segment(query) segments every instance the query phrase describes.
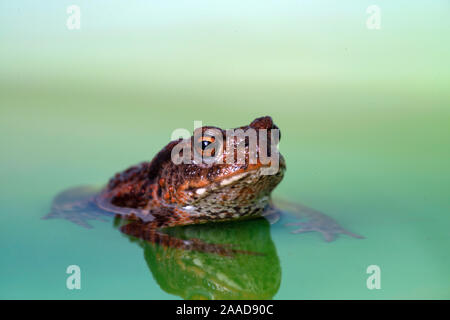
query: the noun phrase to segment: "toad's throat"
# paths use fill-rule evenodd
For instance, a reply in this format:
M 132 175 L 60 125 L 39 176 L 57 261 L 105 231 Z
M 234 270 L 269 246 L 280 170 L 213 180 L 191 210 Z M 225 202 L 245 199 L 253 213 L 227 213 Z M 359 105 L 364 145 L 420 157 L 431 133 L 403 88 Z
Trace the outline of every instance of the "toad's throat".
M 187 191 L 187 195 L 184 196 L 185 203 L 179 203 L 178 209 L 191 216 L 195 217 L 208 217 L 208 219 L 218 219 L 241 218 L 259 215 L 264 208 L 268 205 L 271 192 L 282 179 L 284 172 L 284 167 L 275 175 L 264 175 L 261 169 L 244 172 L 236 174 L 210 184 L 211 185 Z

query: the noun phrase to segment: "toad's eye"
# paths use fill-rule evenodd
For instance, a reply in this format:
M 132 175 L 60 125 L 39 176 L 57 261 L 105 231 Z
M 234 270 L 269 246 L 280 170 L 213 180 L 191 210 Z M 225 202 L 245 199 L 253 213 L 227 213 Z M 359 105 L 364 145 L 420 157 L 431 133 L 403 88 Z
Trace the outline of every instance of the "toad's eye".
M 217 143 L 216 137 L 204 133 L 201 137 L 200 136 L 194 145 L 194 149 L 196 154 L 201 156 L 203 160 L 210 157 L 215 157 L 217 150 L 218 146 L 214 144 Z
M 201 143 L 202 150 L 205 150 L 212 142 L 207 140 L 203 140 Z

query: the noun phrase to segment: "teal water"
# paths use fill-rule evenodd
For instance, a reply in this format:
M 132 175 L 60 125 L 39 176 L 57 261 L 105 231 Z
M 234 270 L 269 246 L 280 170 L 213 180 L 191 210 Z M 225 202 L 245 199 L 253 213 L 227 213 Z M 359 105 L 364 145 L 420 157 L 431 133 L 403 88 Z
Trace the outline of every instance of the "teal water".
M 232 3 L 217 9 L 186 6 L 174 16 L 169 15 L 173 8 L 150 5 L 147 17 L 143 8 L 125 10 L 117 4 L 107 8 L 80 1 L 86 19 L 79 33 L 65 30 L 65 5 L 33 6 L 25 0 L 1 5 L 3 37 L 0 64 L 0 231 L 0 299 L 61 299 L 162 299 L 211 297 L 197 277 L 220 283 L 245 297 L 270 297 L 276 299 L 450 299 L 450 164 L 450 114 L 448 20 L 448 3 L 442 1 L 428 7 L 416 5 L 409 7 L 382 2 L 384 22 L 381 31 L 365 30 L 365 6 L 355 4 L 337 8 L 332 5 L 284 5 L 275 10 L 268 4 L 253 12 L 250 4 L 234 9 Z M 141 161 L 148 160 L 168 142 L 175 128 L 193 129 L 194 120 L 226 128 L 241 126 L 262 115 L 271 115 L 282 132 L 280 150 L 288 163 L 285 178 L 274 192 L 276 197 L 306 204 L 336 219 L 342 226 L 367 237 L 361 241 L 344 235 L 327 244 L 318 233 L 292 234 L 281 223 L 270 226 L 259 221 L 229 226 L 183 230 L 181 234 L 240 244 L 266 253 L 265 257 L 247 256 L 225 260 L 211 254 L 171 251 L 164 255 L 159 248 L 129 238 L 118 230 L 112 219 L 92 222 L 93 228 L 88 230 L 64 220 L 40 220 L 49 212 L 53 198 L 61 191 L 80 185 L 103 186 L 113 174 Z M 77 264 L 81 269 L 81 290 L 66 289 L 66 267 Z M 381 271 L 381 290 L 368 290 L 366 268 L 377 264 Z
M 282 225 L 271 226 L 270 233 L 281 269 L 280 287 L 273 295 L 277 299 L 342 298 L 449 298 L 449 268 L 448 163 L 448 150 L 437 145 L 440 122 L 443 127 L 448 120 L 448 112 L 434 112 L 431 124 L 424 114 L 409 112 L 410 127 L 405 127 L 393 139 L 390 131 L 398 130 L 397 125 L 406 121 L 385 119 L 376 108 L 364 119 L 370 123 L 361 131 L 361 118 L 354 122 L 335 122 L 333 127 L 314 133 L 314 128 L 299 130 L 297 124 L 289 125 L 289 116 L 274 116 L 283 133 L 281 149 L 286 158 L 288 168 L 285 178 L 274 194 L 293 201 L 299 201 L 327 213 L 345 227 L 366 237 L 363 241 L 343 236 L 331 243 L 325 243 L 318 233 L 293 235 Z M 39 220 L 49 211 L 53 197 L 64 189 L 83 184 L 102 185 L 115 172 L 148 157 L 164 143 L 153 126 L 127 130 L 113 125 L 107 130 L 90 131 L 89 127 L 95 128 L 95 121 L 86 119 L 81 109 L 79 118 L 23 118 L 12 111 L 3 114 L 2 121 L 3 150 L 9 150 L 2 160 L 1 203 L 1 252 L 2 298 L 136 298 L 163 299 L 177 297 L 162 290 L 146 264 L 143 249 L 130 241 L 108 222 L 93 221 L 94 229 L 88 230 L 64 220 Z M 70 291 L 65 288 L 66 267 L 72 264 L 80 265 L 82 272 L 82 291 Z M 374 263 L 382 269 L 382 290 L 366 289 L 366 268 Z M 160 131 L 169 134 L 170 126 Z M 233 126 L 243 122 L 231 120 Z M 307 114 L 312 120 L 317 114 Z M 411 147 L 404 143 L 413 140 Z M 38 119 L 50 122 L 44 125 Z

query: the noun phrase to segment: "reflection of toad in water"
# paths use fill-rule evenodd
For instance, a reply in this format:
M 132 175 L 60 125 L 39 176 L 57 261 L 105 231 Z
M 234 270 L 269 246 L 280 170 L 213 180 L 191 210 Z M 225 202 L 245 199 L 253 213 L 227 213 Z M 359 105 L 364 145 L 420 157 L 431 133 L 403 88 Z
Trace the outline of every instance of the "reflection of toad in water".
M 169 228 L 156 233 L 151 224 L 138 220 L 128 220 L 117 214 L 114 219 L 114 226 L 122 232 L 132 242 L 136 243 L 143 248 L 145 259 L 156 281 L 164 291 L 188 299 L 270 299 L 275 295 L 280 285 L 281 277 L 281 268 L 274 244 L 270 235 L 270 224 L 266 219 L 262 218 L 252 220 L 206 224 Z M 95 219 L 110 222 L 112 215 L 99 210 L 90 199 L 98 192 L 98 188 L 81 187 L 68 190 L 58 195 L 54 200 L 51 213 L 44 219 L 61 218 L 66 219 L 87 228 L 93 227 L 86 223 L 86 219 Z
M 153 233 L 146 232 L 146 225 L 141 222 L 133 222 L 121 226 L 120 230 L 128 236 L 131 242 L 135 242 L 143 248 L 145 259 L 156 281 L 164 291 L 181 297 L 185 299 L 271 299 L 279 289 L 281 278 L 281 268 L 274 244 L 270 236 L 270 224 L 264 219 L 257 219 L 248 221 L 180 227 L 169 229 L 170 237 L 157 239 L 160 244 L 145 239 Z M 175 239 L 179 239 L 180 243 L 176 246 L 163 243 Z M 124 221 L 116 219 L 116 223 L 120 225 Z
M 152 224 L 131 216 L 127 218 L 116 214 L 114 224 L 133 242 L 137 242 L 144 250 L 145 259 L 156 280 L 164 291 L 189 299 L 271 299 L 279 289 L 281 274 L 280 264 L 271 238 L 269 222 L 263 218 L 248 220 L 174 227 L 156 231 Z M 86 220 L 108 220 L 114 215 L 98 208 L 94 200 L 99 188 L 79 187 L 62 192 L 54 199 L 51 211 L 44 219 L 63 218 L 87 228 L 93 227 Z M 305 231 L 320 231 L 327 240 L 333 240 L 328 236 L 347 232 L 332 219 L 312 209 L 296 204 L 278 202 L 280 206 L 286 208 L 284 216 L 288 217 L 290 212 L 296 220 L 301 216 L 307 219 L 304 223 Z M 326 225 L 328 229 L 315 229 L 315 225 Z
M 64 191 L 55 197 L 51 211 L 44 219 L 63 218 L 89 228 L 88 220 L 94 219 L 103 220 L 108 216 L 115 215 L 128 223 L 121 226 L 123 232 L 143 240 L 139 243 L 144 248 L 146 259 L 155 277 L 164 289 L 184 297 L 225 298 L 271 298 L 279 285 L 279 265 L 269 233 L 269 224 L 260 217 L 276 222 L 289 211 L 295 220 L 289 224 L 300 226 L 294 233 L 319 231 L 327 241 L 333 241 L 338 234 L 346 234 L 358 238 L 362 237 L 342 228 L 331 218 L 318 211 L 299 204 L 278 205 L 271 200 L 271 193 L 283 178 L 286 168 L 285 160 L 276 147 L 274 132 L 280 132 L 270 116 L 254 119 L 249 125 L 236 128 L 237 131 L 262 131 L 254 146 L 245 136 L 227 136 L 228 130 L 207 126 L 196 129 L 192 137 L 173 141 L 166 145 L 152 160 L 130 168 L 114 176 L 102 190 L 88 187 L 81 187 Z M 172 152 L 180 144 L 190 146 L 182 153 L 193 150 L 189 163 L 173 163 Z M 197 153 L 209 156 L 209 146 L 217 144 L 213 151 L 223 161 L 210 163 L 202 157 L 199 162 L 193 155 Z M 263 154 L 278 155 L 277 170 L 269 175 L 265 174 L 268 167 L 272 167 L 272 163 L 263 161 Z M 243 149 L 243 162 L 226 162 L 228 156 L 233 160 L 239 148 Z M 228 137 L 229 144 L 220 143 L 214 139 L 218 136 Z M 216 225 L 200 225 L 212 222 L 223 222 Z M 211 129 L 221 134 L 211 136 Z M 256 155 L 256 162 L 249 161 Z M 159 272 L 162 265 L 164 272 Z

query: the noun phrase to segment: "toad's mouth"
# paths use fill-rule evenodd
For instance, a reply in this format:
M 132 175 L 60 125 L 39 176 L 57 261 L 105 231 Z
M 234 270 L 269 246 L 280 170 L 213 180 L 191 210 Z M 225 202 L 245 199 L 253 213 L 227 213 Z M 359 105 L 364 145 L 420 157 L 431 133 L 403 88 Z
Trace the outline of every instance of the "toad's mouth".
M 286 169 L 285 163 L 283 158 L 280 158 L 280 165 L 274 173 L 268 174 L 266 169 L 270 168 L 270 165 L 260 165 L 250 169 L 247 168 L 219 179 L 207 186 L 199 187 L 192 190 L 197 201 L 198 200 L 208 195 L 208 194 L 220 192 L 225 192 L 230 189 L 244 185 L 253 186 L 251 185 L 260 184 L 269 181 L 266 185 L 271 189 L 275 187 L 281 180 Z
M 197 188 L 194 191 L 195 195 L 197 195 L 197 199 L 201 198 L 202 196 L 207 194 L 213 191 L 218 190 L 236 183 L 242 180 L 251 175 L 255 174 L 259 169 L 254 169 L 256 170 L 252 170 L 234 174 L 216 181 L 208 186 Z

